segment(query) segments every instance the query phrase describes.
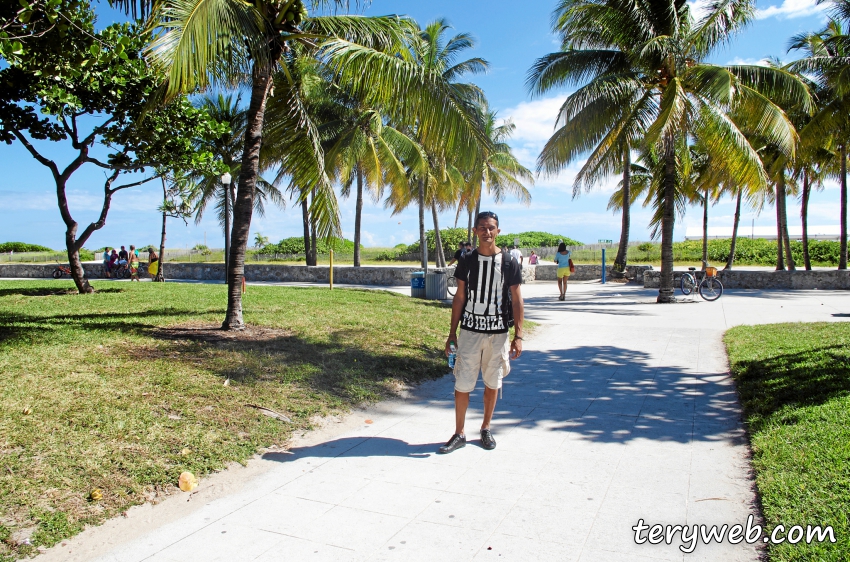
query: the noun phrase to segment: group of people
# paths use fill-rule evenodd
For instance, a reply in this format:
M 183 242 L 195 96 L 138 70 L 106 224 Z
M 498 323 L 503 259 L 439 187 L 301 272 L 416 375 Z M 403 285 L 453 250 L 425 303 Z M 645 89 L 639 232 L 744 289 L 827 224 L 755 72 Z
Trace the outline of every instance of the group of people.
M 122 245 L 119 250 L 108 247 L 104 247 L 103 258 L 104 276 L 113 279 L 118 278 L 118 274 L 125 268 L 129 270 L 131 280 L 140 281 L 138 273 L 139 272 L 140 260 L 139 252 L 134 245 L 130 245 L 129 251 Z M 157 254 L 151 246 L 148 250 L 149 258 L 148 272 L 152 279 L 155 277 L 158 271 L 159 259 Z
M 558 265 L 557 274 L 557 278 L 559 293 L 559 300 L 565 300 L 569 276 L 574 270 L 574 266 L 571 259 L 571 252 L 567 248 L 565 243 L 561 242 L 555 255 L 553 261 Z M 462 260 L 466 255 L 471 254 L 474 250 L 471 242 L 460 242 L 452 260 L 448 263 L 448 267 Z M 524 263 L 524 257 L 520 249 L 514 244 L 510 249 L 509 254 L 517 263 L 521 270 Z M 536 265 L 541 262 L 539 256 L 532 250 L 529 257 L 529 265 Z

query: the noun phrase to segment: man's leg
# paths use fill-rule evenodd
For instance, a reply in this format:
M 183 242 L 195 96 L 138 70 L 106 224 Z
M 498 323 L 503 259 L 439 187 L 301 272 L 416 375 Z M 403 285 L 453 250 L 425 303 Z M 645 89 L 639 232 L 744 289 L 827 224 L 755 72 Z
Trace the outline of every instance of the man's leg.
M 464 435 L 465 417 L 468 407 L 470 393 L 459 392 L 456 389 L 455 394 L 455 409 L 456 423 L 455 434 L 460 435 Z
M 497 401 L 498 395 L 498 390 L 489 388 L 485 386 L 483 399 L 484 403 L 484 415 L 481 429 L 489 429 L 490 425 Z M 468 394 L 467 396 L 467 404 L 468 402 Z

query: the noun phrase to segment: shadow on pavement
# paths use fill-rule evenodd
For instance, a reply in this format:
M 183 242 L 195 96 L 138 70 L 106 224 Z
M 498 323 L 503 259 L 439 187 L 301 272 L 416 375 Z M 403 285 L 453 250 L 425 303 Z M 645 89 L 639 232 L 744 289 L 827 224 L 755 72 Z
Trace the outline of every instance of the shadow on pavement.
M 496 438 L 510 439 L 511 432 L 526 430 L 569 433 L 585 440 L 602 443 L 625 443 L 639 439 L 688 443 L 695 441 L 734 443 L 745 442 L 735 388 L 726 372 L 702 374 L 676 367 L 662 366 L 648 353 L 612 346 L 584 347 L 553 351 L 527 351 L 512 366 L 512 371 L 503 384 L 504 397 L 498 402 L 492 426 Z M 263 457 L 284 462 L 302 457 L 371 456 L 429 456 L 449 437 L 453 425 L 452 380 L 447 377 L 436 383 L 443 387 L 440 398 L 420 401 L 429 405 L 404 421 L 411 429 L 411 438 L 407 440 L 394 429 L 395 438 L 376 436 L 345 437 L 310 447 L 297 448 L 285 453 L 269 453 Z M 480 381 L 472 394 L 467 421 L 467 433 L 470 445 L 476 445 L 482 405 L 482 385 Z M 423 427 L 434 428 L 433 443 L 417 443 Z M 434 419 L 445 420 L 445 429 L 434 424 Z M 421 416 L 422 425 L 417 425 L 417 416 Z

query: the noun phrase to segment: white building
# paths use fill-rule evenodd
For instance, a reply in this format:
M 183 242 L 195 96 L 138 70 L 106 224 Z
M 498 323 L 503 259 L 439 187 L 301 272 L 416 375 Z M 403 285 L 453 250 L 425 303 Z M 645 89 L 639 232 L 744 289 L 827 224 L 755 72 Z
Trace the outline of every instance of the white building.
M 777 226 L 756 226 L 740 224 L 738 230 L 738 238 L 758 238 L 774 240 L 777 238 Z M 808 240 L 840 240 L 840 227 L 836 225 L 809 225 L 808 230 Z M 732 226 L 712 227 L 708 226 L 708 239 L 727 239 L 732 237 Z M 702 227 L 687 227 L 685 240 L 701 240 L 703 235 Z M 802 236 L 802 227 L 789 225 L 788 230 L 790 240 L 800 240 Z

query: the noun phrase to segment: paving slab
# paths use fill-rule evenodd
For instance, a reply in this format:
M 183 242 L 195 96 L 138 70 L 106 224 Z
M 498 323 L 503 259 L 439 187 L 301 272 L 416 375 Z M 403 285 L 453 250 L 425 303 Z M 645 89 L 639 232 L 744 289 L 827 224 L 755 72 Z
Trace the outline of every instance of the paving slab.
M 348 424 L 338 434 L 328 433 L 318 442 L 263 456 L 264 472 L 235 493 L 197 502 L 192 511 L 135 534 L 122 531 L 121 523 L 90 531 L 45 555 L 45 559 L 121 561 L 222 560 L 428 560 L 691 561 L 758 561 L 760 545 L 698 544 L 692 553 L 684 554 L 676 537 L 668 544 L 636 544 L 632 528 L 641 518 L 649 525 L 745 524 L 749 514 L 757 514 L 746 436 L 722 344 L 722 333 L 733 325 L 790 321 L 846 321 L 850 314 L 850 294 L 836 291 L 767 291 L 729 290 L 715 303 L 694 300 L 672 305 L 655 305 L 656 291 L 622 285 L 590 283 L 571 284 L 565 301 L 558 301 L 554 282 L 525 284 L 526 317 L 540 324 L 506 380 L 493 425 L 498 447 L 485 452 L 476 440 L 481 414 L 481 386 L 473 393 L 468 423 L 469 445 L 447 456 L 435 455 L 436 448 L 450 436 L 453 427 L 452 376 L 423 385 L 411 397 L 369 414 L 373 424 Z M 142 508 L 153 520 L 180 496 L 159 506 Z M 99 540 L 97 555 L 81 546 L 94 535 Z

